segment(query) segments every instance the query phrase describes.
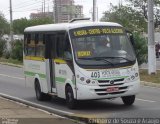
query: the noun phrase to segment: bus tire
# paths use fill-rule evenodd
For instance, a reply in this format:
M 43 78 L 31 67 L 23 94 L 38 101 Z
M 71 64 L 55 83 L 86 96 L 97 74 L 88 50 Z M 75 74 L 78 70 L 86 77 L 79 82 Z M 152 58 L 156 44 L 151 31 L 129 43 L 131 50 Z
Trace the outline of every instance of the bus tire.
M 35 89 L 36 97 L 38 101 L 43 101 L 45 97 L 45 95 L 41 90 L 41 88 L 38 80 L 35 80 Z
M 52 98 L 52 96 L 48 94 L 44 94 L 45 96 L 44 100 L 45 98 L 45 100 L 50 101 Z
M 133 104 L 135 100 L 135 95 L 131 95 L 133 96 L 126 96 L 122 97 L 122 100 L 125 105 L 129 106 Z
M 73 91 L 71 87 L 72 86 L 67 86 L 65 90 L 67 91 L 65 91 L 66 95 L 66 103 L 68 108 L 71 109 L 75 109 L 76 107 L 76 99 L 75 101 Z

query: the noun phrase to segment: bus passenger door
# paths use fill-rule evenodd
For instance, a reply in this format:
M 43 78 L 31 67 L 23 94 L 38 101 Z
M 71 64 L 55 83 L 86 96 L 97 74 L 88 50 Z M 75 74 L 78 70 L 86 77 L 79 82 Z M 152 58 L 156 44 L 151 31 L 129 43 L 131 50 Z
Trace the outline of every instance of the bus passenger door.
M 45 55 L 47 59 L 46 60 L 46 69 L 47 81 L 49 92 L 51 92 L 56 93 L 56 89 L 55 74 L 55 65 L 54 61 L 55 55 L 55 50 L 54 52 L 55 48 L 54 50 L 55 46 L 56 36 L 55 34 L 47 34 L 46 37 L 46 41 L 45 45 L 46 43 Z

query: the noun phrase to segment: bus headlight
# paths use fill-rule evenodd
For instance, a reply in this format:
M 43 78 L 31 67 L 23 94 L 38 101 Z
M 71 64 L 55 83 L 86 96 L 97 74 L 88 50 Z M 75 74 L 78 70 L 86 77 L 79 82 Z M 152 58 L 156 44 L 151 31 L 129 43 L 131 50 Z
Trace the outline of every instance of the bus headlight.
M 92 81 L 89 79 L 87 79 L 86 82 L 88 84 Z
M 131 80 L 134 80 L 135 78 L 135 76 L 133 74 L 131 77 Z
M 139 79 L 139 77 L 138 73 L 136 73 L 131 76 L 131 81 L 135 81 Z
M 139 74 L 137 73 L 135 73 L 135 77 L 138 77 Z
M 80 79 L 82 82 L 86 79 L 84 77 L 80 77 Z
M 95 84 L 96 84 L 96 81 L 93 81 L 90 83 Z
M 131 82 L 137 80 L 139 78 L 139 74 L 137 73 L 135 73 L 131 75 L 127 78 L 125 80 L 126 84 L 128 82 Z
M 82 77 L 80 77 L 78 82 L 85 85 L 97 85 L 97 82 L 94 80 L 88 78 Z

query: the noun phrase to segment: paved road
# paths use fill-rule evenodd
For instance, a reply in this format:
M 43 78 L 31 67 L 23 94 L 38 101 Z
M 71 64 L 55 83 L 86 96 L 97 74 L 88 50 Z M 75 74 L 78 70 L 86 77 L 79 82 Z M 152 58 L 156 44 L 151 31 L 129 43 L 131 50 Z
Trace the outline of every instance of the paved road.
M 120 98 L 113 100 L 102 100 L 92 101 L 80 102 L 77 110 L 70 110 L 66 107 L 65 102 L 65 100 L 54 98 L 50 101 L 40 102 L 35 99 L 35 96 L 34 89 L 25 87 L 25 83 L 23 75 L 23 69 L 21 68 L 11 67 L 3 65 L 0 65 L 0 93 L 4 93 L 12 96 L 17 97 L 36 103 L 54 108 L 61 111 L 68 112 L 73 114 L 86 116 L 89 117 L 102 117 L 100 118 L 109 117 L 114 117 L 118 118 L 125 117 L 129 118 L 134 117 L 155 117 L 153 118 L 160 117 L 160 89 L 156 88 L 146 87 L 142 86 L 139 95 L 137 95 L 136 101 L 134 105 L 129 107 L 124 106 Z

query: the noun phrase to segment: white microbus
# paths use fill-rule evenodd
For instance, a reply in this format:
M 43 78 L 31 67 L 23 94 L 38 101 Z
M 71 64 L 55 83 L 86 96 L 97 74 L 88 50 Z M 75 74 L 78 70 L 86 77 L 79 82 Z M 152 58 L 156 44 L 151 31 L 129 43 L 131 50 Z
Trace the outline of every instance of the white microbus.
M 39 100 L 43 100 L 49 98 L 51 94 L 66 99 L 67 106 L 72 109 L 74 108 L 78 100 L 108 99 L 114 98 L 121 97 L 124 104 L 127 105 L 132 105 L 135 100 L 135 95 L 138 93 L 140 85 L 139 72 L 138 66 L 136 58 L 134 51 L 133 46 L 124 29 L 120 24 L 108 22 L 74 22 L 62 24 L 51 24 L 29 27 L 25 29 L 24 33 L 25 37 L 24 42 L 24 70 L 26 82 L 27 86 L 35 87 L 36 97 Z

